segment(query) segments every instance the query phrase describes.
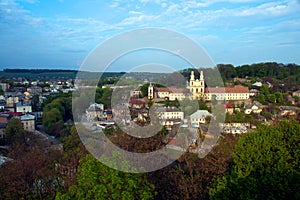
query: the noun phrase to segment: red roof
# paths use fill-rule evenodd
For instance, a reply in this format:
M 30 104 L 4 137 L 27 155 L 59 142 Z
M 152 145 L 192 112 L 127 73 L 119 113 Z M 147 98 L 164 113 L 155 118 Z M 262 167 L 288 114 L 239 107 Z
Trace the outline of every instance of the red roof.
M 24 113 L 20 112 L 8 112 L 4 113 L 7 114 L 15 116 L 20 116 Z
M 233 106 L 229 104 L 225 104 L 226 109 L 230 109 L 234 107 Z
M 157 92 L 162 92 L 177 93 L 183 93 L 184 91 L 184 89 L 180 88 L 170 87 L 168 88 L 155 88 Z
M 143 105 L 146 103 L 142 100 L 134 99 L 135 100 L 131 100 L 129 103 L 133 105 Z
M 205 88 L 205 92 L 208 93 L 249 93 L 249 89 L 247 87 L 240 85 L 237 86 L 229 88 L 228 87 L 226 88 L 222 87 L 218 88 Z

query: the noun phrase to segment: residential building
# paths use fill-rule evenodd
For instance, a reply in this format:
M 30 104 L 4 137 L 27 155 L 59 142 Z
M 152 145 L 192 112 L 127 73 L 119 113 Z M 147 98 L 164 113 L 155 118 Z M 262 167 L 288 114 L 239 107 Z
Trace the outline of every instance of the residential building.
M 292 94 L 293 97 L 299 97 L 300 99 L 300 90 L 296 91 L 295 90 Z
M 139 90 L 134 90 L 130 91 L 130 97 L 133 98 L 139 98 L 142 94 L 143 93 Z
M 258 114 L 262 112 L 262 108 L 263 108 L 262 104 L 256 101 L 255 101 L 251 104 L 249 104 L 245 106 L 245 110 L 244 112 L 245 114 L 249 114 L 253 113 Z
M 7 92 L 9 88 L 9 84 L 7 83 L 0 83 L 0 89 L 2 89 L 2 91 Z
M 197 110 L 196 112 L 190 115 L 191 126 L 194 127 L 200 127 L 198 126 L 202 123 L 206 123 L 207 117 L 213 117 L 213 115 L 206 110 Z
M 233 114 L 234 110 L 234 107 L 233 106 L 229 104 L 225 104 L 225 107 L 226 113 Z
M 99 120 L 102 118 L 103 118 L 103 114 L 104 106 L 103 104 L 95 104 L 97 103 L 90 105 L 88 109 L 86 111 L 86 116 L 88 121 L 92 121 Z
M 183 120 L 184 118 L 184 112 L 180 111 L 178 108 L 172 107 L 163 108 L 165 107 L 160 107 L 158 108 L 157 109 L 158 115 L 161 120 L 165 120 L 178 119 Z
M 15 108 L 16 112 L 22 112 L 24 114 L 33 112 L 32 111 L 32 107 L 30 103 L 21 102 L 18 102 L 15 104 Z
M 2 138 L 3 140 L 5 135 L 7 123 L 0 123 L 0 141 Z
M 29 131 L 31 132 L 35 131 L 35 116 L 30 114 L 28 114 L 20 116 L 20 120 L 22 124 L 25 131 Z

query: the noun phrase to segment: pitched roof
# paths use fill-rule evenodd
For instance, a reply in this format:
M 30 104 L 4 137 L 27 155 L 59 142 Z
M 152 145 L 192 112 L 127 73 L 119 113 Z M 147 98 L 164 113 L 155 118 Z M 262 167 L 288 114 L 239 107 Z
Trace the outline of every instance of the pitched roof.
M 184 93 L 185 89 L 183 88 L 170 87 L 166 88 L 161 88 L 163 87 L 159 88 L 158 87 L 154 89 L 158 92 L 162 92 L 177 93 Z
M 212 116 L 213 115 L 206 110 L 198 110 L 189 117 L 191 118 L 204 118 L 208 116 Z
M 26 114 L 27 115 L 22 115 L 20 118 L 21 121 L 34 120 L 35 118 L 35 116 L 34 115 Z
M 234 87 L 224 87 L 210 88 L 212 87 L 205 88 L 205 92 L 208 93 L 249 93 L 249 89 L 247 87 L 240 85 L 238 85 Z

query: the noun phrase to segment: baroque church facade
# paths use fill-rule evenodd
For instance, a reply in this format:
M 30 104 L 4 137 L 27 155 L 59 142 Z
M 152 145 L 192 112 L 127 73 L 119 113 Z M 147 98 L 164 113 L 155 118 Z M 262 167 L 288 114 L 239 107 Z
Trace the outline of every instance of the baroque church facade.
M 194 71 L 191 71 L 190 78 L 187 84 L 186 89 L 170 88 L 160 88 L 153 86 L 151 82 L 148 88 L 148 99 L 166 99 L 173 100 L 178 99 L 176 100 L 181 100 L 185 98 L 196 99 L 200 99 L 208 101 L 213 100 L 211 99 L 220 100 L 247 101 L 250 97 L 250 93 L 248 88 L 244 86 L 239 85 L 232 87 L 205 87 L 205 79 L 202 70 L 198 80 L 195 76 Z M 188 93 L 186 91 L 187 89 Z

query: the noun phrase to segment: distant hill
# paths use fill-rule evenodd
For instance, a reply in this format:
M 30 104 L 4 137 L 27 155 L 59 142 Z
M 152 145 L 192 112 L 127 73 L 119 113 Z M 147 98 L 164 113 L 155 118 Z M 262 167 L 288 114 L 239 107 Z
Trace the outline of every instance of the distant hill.
M 2 71 L 0 71 L 0 78 L 3 79 L 12 79 L 23 78 L 31 80 L 31 79 L 46 80 L 62 80 L 75 79 L 77 75 L 78 71 L 77 70 L 73 70 L 47 69 L 5 69 Z M 103 73 L 97 72 L 82 72 L 82 75 L 89 79 L 95 79 L 101 77 L 99 76 L 106 77 L 118 77 L 122 76 L 125 72 L 107 72 Z

